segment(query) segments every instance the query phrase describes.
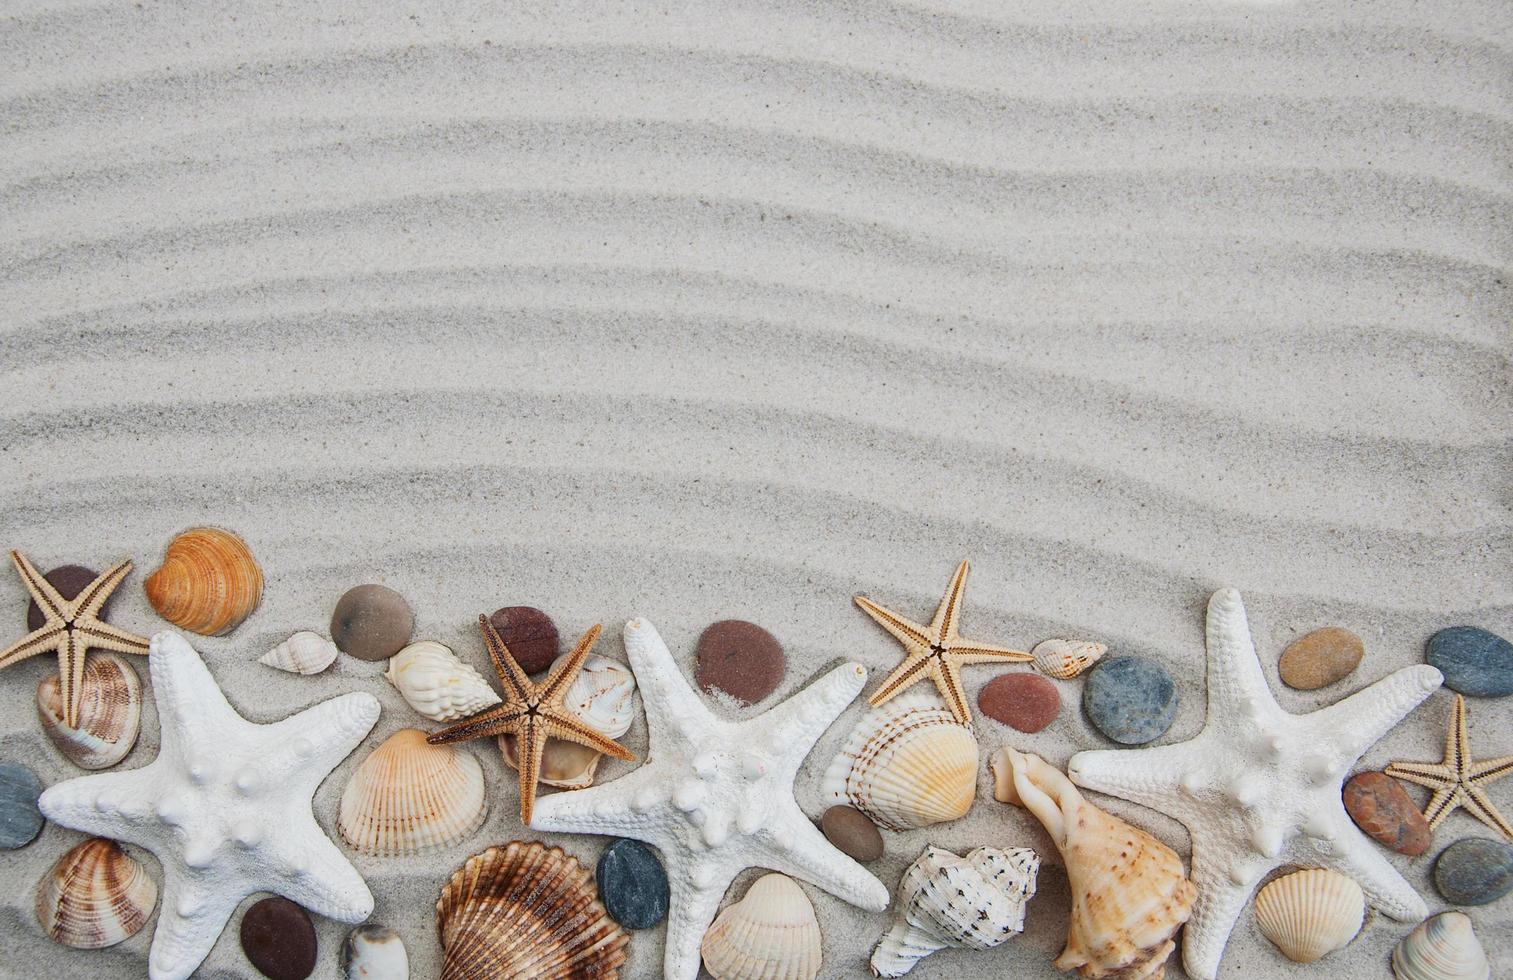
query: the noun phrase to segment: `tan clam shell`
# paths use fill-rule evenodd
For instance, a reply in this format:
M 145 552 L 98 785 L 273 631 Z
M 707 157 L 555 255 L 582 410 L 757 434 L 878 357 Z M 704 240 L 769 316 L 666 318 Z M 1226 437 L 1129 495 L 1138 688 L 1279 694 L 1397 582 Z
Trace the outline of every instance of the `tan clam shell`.
M 337 827 L 343 839 L 360 852 L 380 856 L 404 855 L 459 841 L 480 827 L 488 811 L 481 765 L 472 756 L 449 745 L 428 745 L 424 732 L 404 728 L 382 743 L 355 769 L 340 799 Z
M 1035 666 L 1042 674 L 1059 679 L 1071 679 L 1086 671 L 1105 655 L 1108 648 L 1106 644 L 1090 641 L 1053 638 L 1038 643 L 1032 650 Z
M 436 641 L 420 641 L 407 646 L 392 657 L 384 676 L 400 693 L 416 712 L 433 721 L 452 721 L 475 714 L 500 703 L 501 699 L 474 667 L 458 659 L 448 647 Z
M 263 586 L 262 572 L 246 544 L 233 532 L 211 527 L 199 527 L 183 532 L 170 542 L 162 565 L 145 580 L 144 587 L 148 600 L 160 616 L 181 628 L 205 635 L 220 635 L 230 632 L 250 614 L 259 602 Z
M 78 726 L 65 724 L 57 674 L 48 675 L 37 686 L 37 707 L 40 726 L 60 752 L 81 768 L 95 770 L 112 767 L 130 753 L 139 733 L 142 699 L 140 679 L 134 669 L 122 658 L 109 654 L 94 654 L 87 659 L 83 668 Z
M 635 715 L 635 677 L 624 663 L 591 653 L 565 695 L 564 704 L 587 724 L 609 738 L 618 738 L 628 731 Z M 591 785 L 603 753 L 579 743 L 554 738 L 548 740 L 543 751 L 539 782 L 556 788 L 579 789 Z M 518 758 L 514 735 L 500 735 L 497 742 L 505 762 L 512 768 L 518 769 Z
M 1393 973 L 1398 980 L 1487 980 L 1491 975 L 1489 960 L 1473 928 L 1469 917 L 1458 911 L 1447 911 L 1431 917 L 1416 927 L 1395 948 L 1392 958 Z
M 770 873 L 755 881 L 741 900 L 722 910 L 702 939 L 701 952 L 706 969 L 715 980 L 814 980 L 820 973 L 822 955 L 821 934 L 813 905 L 797 882 L 782 874 Z
M 333 642 L 313 631 L 303 630 L 294 633 L 259 658 L 259 663 L 281 670 L 307 676 L 322 672 L 334 662 L 339 651 Z
M 1365 915 L 1365 897 L 1359 885 L 1347 876 L 1328 869 L 1305 869 L 1276 878 L 1260 889 L 1255 898 L 1255 919 L 1260 932 L 1292 961 L 1309 964 L 1348 944 L 1360 930 Z
M 561 849 L 536 842 L 513 841 L 502 847 L 492 847 L 468 859 L 443 887 L 436 906 L 438 934 L 444 951 L 440 980 L 483 980 L 501 977 L 528 977 L 544 980 L 589 977 L 617 980 L 626 960 L 629 937 L 599 902 L 592 874 Z
M 157 887 L 142 865 L 125 853 L 117 842 L 102 838 L 89 838 L 65 853 L 38 885 L 34 910 L 43 931 L 60 944 L 78 949 L 97 949 L 115 945 L 137 933 L 146 923 L 157 902 Z

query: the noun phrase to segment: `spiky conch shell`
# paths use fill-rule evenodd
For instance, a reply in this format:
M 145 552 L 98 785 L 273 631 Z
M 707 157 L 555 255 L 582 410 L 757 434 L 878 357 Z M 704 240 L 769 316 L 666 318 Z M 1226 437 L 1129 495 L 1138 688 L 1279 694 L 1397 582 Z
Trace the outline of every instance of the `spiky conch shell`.
M 629 937 L 599 902 L 592 874 L 561 849 L 536 842 L 513 841 L 503 847 L 494 846 L 468 859 L 443 887 L 436 907 L 438 933 L 444 953 L 440 980 L 483 980 L 502 977 L 559 978 L 594 977 L 615 980 L 626 960 Z
M 591 653 L 565 695 L 564 705 L 591 727 L 608 738 L 616 739 L 628 732 L 635 715 L 635 678 L 629 667 L 618 661 Z M 592 785 L 602 753 L 588 746 L 561 739 L 549 738 L 543 751 L 538 782 L 555 788 L 580 789 Z M 515 736 L 506 734 L 497 737 L 497 743 L 505 761 L 511 768 L 519 769 Z M 569 655 L 565 654 L 552 663 L 552 667 Z
M 392 735 L 355 769 L 341 797 L 337 825 L 340 835 L 359 852 L 379 856 L 403 855 L 461 840 L 481 825 L 488 811 L 481 765 L 473 756 L 450 745 L 428 745 L 424 732 L 407 728 Z
M 83 670 L 78 724 L 70 727 L 64 722 L 58 675 L 45 676 L 37 688 L 37 710 L 41 727 L 60 752 L 81 768 L 92 770 L 108 768 L 121 761 L 132 749 L 139 734 L 142 696 L 140 680 L 134 669 L 122 658 L 109 654 L 94 654 L 86 660 Z
M 1310 963 L 1348 944 L 1360 930 L 1365 915 L 1365 897 L 1359 885 L 1347 876 L 1328 869 L 1305 869 L 1276 878 L 1260 889 L 1255 899 L 1255 919 L 1260 932 L 1294 962 Z
M 39 883 L 34 906 L 39 924 L 48 935 L 62 945 L 82 949 L 97 949 L 115 945 L 137 933 L 147 923 L 157 901 L 157 887 L 142 865 L 125 853 L 117 842 L 102 838 L 89 838 L 66 852 Z
M 1106 654 L 1108 645 L 1098 642 L 1053 638 L 1042 641 L 1031 650 L 1035 666 L 1042 674 L 1059 679 L 1070 679 L 1078 676 L 1087 670 Z
M 420 641 L 406 646 L 391 658 L 384 676 L 400 693 L 416 712 L 433 721 L 451 721 L 469 716 L 501 703 L 501 699 L 474 667 L 458 659 L 448 647 L 436 641 Z
M 1197 889 L 1184 873 L 1179 856 L 1153 836 L 1089 804 L 1067 777 L 1038 757 L 1003 748 L 991 759 L 996 800 L 1028 808 L 1044 826 L 1063 856 L 1072 895 L 1071 921 L 1066 946 L 1053 965 L 1089 978 L 1114 977 L 1130 980 L 1161 977 L 1175 944 L 1173 937 L 1190 916 Z
M 917 687 L 865 712 L 826 771 L 820 786 L 826 805 L 845 804 L 855 807 L 884 829 L 902 831 L 958 819 L 967 813 L 975 798 L 979 748 L 971 728 L 958 722 L 936 692 Z
M 246 544 L 237 535 L 219 528 L 199 527 L 183 532 L 170 542 L 162 565 L 145 580 L 144 587 L 148 600 L 161 617 L 180 627 L 204 635 L 220 635 L 230 632 L 254 610 L 260 600 L 263 584 L 262 572 Z
M 1469 917 L 1458 911 L 1447 911 L 1431 917 L 1414 928 L 1395 948 L 1392 958 L 1392 968 L 1397 980 L 1487 980 L 1491 975 L 1490 965 L 1484 949 L 1475 934 Z
M 705 933 L 700 950 L 706 968 L 715 980 L 812 980 L 819 975 L 822 957 L 821 935 L 814 908 L 805 892 L 792 878 L 772 872 L 755 881 L 742 899 L 724 909 Z
M 339 651 L 332 641 L 312 631 L 303 630 L 294 633 L 259 658 L 259 663 L 285 671 L 302 675 L 313 675 L 322 672 L 333 663 Z

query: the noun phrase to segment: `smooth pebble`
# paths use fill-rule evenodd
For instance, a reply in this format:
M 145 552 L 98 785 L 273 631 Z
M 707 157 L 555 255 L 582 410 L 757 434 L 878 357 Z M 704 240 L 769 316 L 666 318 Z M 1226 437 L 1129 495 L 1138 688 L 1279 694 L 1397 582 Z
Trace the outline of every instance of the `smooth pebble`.
M 1465 906 L 1484 905 L 1497 900 L 1513 890 L 1513 845 L 1488 838 L 1461 838 L 1441 852 L 1435 862 L 1433 873 L 1436 888 L 1446 900 L 1455 905 Z
M 878 829 L 868 817 L 855 808 L 843 804 L 827 808 L 821 818 L 821 829 L 827 839 L 838 849 L 859 862 L 875 861 L 883 855 L 884 847 L 882 837 Z
M 286 898 L 275 896 L 258 901 L 246 910 L 240 925 L 240 941 L 247 959 L 263 974 L 273 980 L 305 980 L 313 971 L 316 963 L 317 941 L 313 924 L 306 910 Z
M 44 787 L 31 771 L 16 763 L 0 763 L 0 849 L 17 849 L 28 844 L 38 836 L 44 823 L 44 819 L 36 803 Z
M 539 609 L 527 606 L 512 606 L 496 610 L 490 617 L 490 622 L 520 667 L 529 675 L 547 670 L 558 655 L 559 635 L 556 626 L 548 615 Z
M 353 587 L 341 597 L 334 610 L 330 626 L 331 638 L 342 652 L 363 660 L 379 661 L 388 659 L 409 643 L 413 630 L 413 612 L 404 597 L 390 588 L 375 583 Z
M 1337 682 L 1355 670 L 1364 657 L 1364 643 L 1355 633 L 1340 627 L 1326 627 L 1312 631 L 1295 640 L 1284 650 L 1279 663 L 1279 673 L 1282 681 L 1290 687 L 1300 690 L 1315 690 Z
M 1496 697 L 1513 693 L 1513 643 L 1489 631 L 1468 626 L 1446 628 L 1434 634 L 1427 643 L 1426 661 L 1444 674 L 1444 686 L 1467 696 Z
M 406 980 L 409 976 L 409 963 L 406 949 L 399 934 L 393 929 L 377 925 L 365 924 L 352 929 L 344 942 L 341 957 L 342 976 L 349 980 Z
M 1029 673 L 1007 673 L 991 679 L 978 694 L 978 707 L 985 715 L 1025 733 L 1040 732 L 1055 719 L 1060 709 L 1060 697 L 1055 685 L 1044 677 Z
M 669 910 L 670 896 L 668 879 L 660 861 L 654 852 L 640 842 L 628 839 L 619 839 L 608 846 L 600 856 L 595 875 L 599 896 L 610 916 L 623 927 L 630 929 L 645 929 L 654 927 L 665 919 Z
M 94 581 L 98 574 L 87 567 L 76 565 L 64 565 L 53 569 L 43 575 L 44 579 L 55 588 L 64 599 L 70 600 L 76 597 L 83 589 Z M 45 622 L 45 616 L 35 600 L 30 600 L 27 609 L 26 620 L 28 632 L 42 628 Z M 105 613 L 113 602 L 115 596 L 113 592 L 99 613 L 99 618 L 104 618 Z
M 1423 815 L 1399 782 L 1382 772 L 1368 771 L 1355 774 L 1345 784 L 1342 792 L 1345 809 L 1360 829 L 1391 850 L 1410 856 L 1417 856 L 1426 852 L 1432 842 L 1432 831 Z
M 1101 660 L 1088 675 L 1083 694 L 1083 707 L 1093 725 L 1105 736 L 1121 744 L 1138 745 L 1152 741 L 1166 732 L 1174 721 L 1179 703 L 1174 680 L 1162 665 L 1147 658 L 1127 655 Z
M 757 703 L 773 692 L 782 681 L 786 667 L 786 659 L 781 645 L 771 633 L 756 624 L 738 620 L 724 620 L 707 626 L 698 640 L 696 655 L 696 681 L 706 693 L 722 692 L 748 705 Z

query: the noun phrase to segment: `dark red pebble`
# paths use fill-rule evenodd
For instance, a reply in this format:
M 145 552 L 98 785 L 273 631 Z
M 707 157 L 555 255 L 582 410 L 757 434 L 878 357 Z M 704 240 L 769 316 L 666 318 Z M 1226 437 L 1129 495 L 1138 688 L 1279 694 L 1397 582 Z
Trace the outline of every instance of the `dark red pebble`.
M 698 642 L 696 657 L 696 680 L 701 689 L 708 693 L 722 692 L 746 704 L 754 704 L 771 694 L 782 681 L 787 666 L 782 646 L 772 634 L 753 623 L 737 620 L 715 622 L 704 630 Z
M 520 667 L 529 675 L 547 670 L 558 655 L 559 637 L 557 629 L 549 616 L 537 608 L 526 606 L 514 606 L 497 609 L 490 617 L 491 623 Z
M 1054 683 L 1037 674 L 1021 672 L 1004 674 L 994 678 L 981 690 L 978 700 L 979 709 L 987 716 L 1023 732 L 1030 733 L 1041 731 L 1055 719 L 1060 709 L 1060 697 Z

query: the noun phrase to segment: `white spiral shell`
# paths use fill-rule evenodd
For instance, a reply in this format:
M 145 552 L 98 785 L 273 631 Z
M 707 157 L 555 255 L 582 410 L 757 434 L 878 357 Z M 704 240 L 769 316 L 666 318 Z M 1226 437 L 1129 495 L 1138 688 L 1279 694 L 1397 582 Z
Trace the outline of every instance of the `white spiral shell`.
M 338 653 L 336 644 L 312 631 L 304 630 L 295 633 L 271 649 L 259 659 L 260 663 L 282 670 L 303 675 L 312 675 L 323 671 L 333 663 Z
M 391 658 L 385 676 L 416 712 L 431 720 L 445 722 L 469 716 L 501 703 L 501 698 L 474 668 L 458 659 L 446 645 L 433 641 L 421 641 L 409 645 Z

